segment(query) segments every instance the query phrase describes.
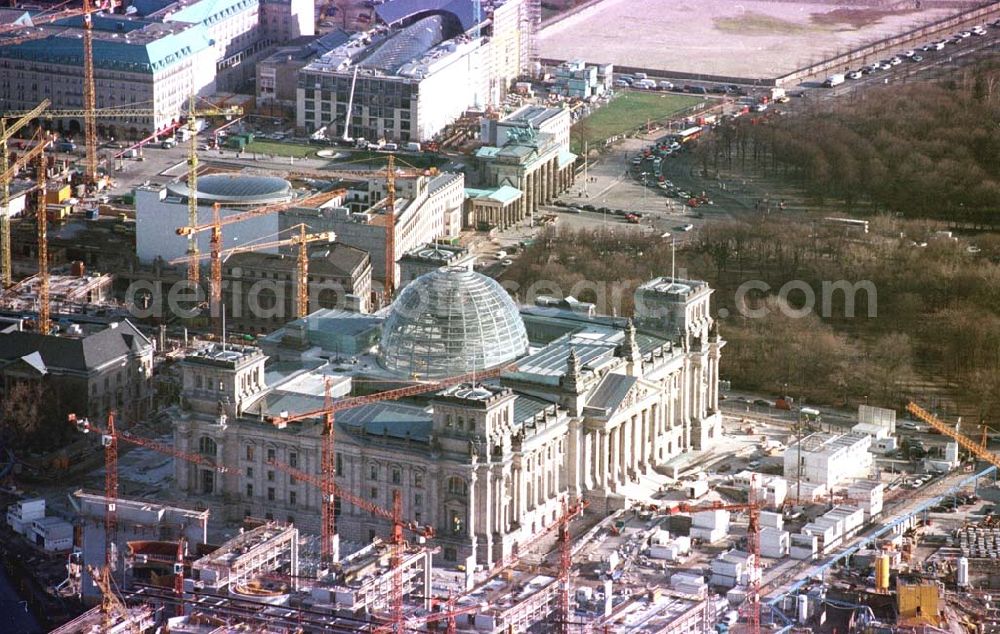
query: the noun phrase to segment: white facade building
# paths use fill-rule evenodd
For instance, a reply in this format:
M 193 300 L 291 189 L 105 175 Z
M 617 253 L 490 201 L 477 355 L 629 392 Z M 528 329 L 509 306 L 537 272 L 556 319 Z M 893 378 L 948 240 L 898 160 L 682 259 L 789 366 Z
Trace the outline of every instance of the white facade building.
M 491 564 L 503 558 L 563 513 L 564 505 L 583 497 L 604 508 L 626 508 L 630 503 L 628 485 L 688 452 L 713 446 L 722 433 L 717 391 L 712 383 L 723 344 L 709 319 L 688 324 L 683 315 L 671 320 L 681 334 L 668 336 L 657 325 L 663 322 L 581 315 L 568 310 L 516 306 L 495 282 L 463 268 L 434 270 L 412 282 L 396 301 L 384 323 L 378 355 L 366 350 L 355 357 L 354 369 L 329 366 L 329 372 L 348 372 L 362 381 L 409 381 L 412 375 L 446 376 L 518 362 L 516 368 L 484 383 L 457 386 L 426 395 L 419 403 L 385 401 L 343 411 L 336 416 L 336 469 L 339 485 L 385 508 L 398 492 L 406 519 L 433 527 L 445 561 Z M 176 462 L 177 491 L 205 502 L 229 520 L 249 515 L 292 521 L 308 533 L 318 531 L 321 492 L 273 467 L 278 461 L 313 474 L 319 473 L 322 440 L 318 420 L 285 423 L 269 418 L 284 409 L 293 413 L 313 410 L 320 395 L 294 402 L 265 380 L 267 359 L 257 348 L 229 346 L 225 351 L 212 347 L 187 357 L 182 363 L 184 407 L 172 410 L 175 447 L 230 467 L 223 475 L 206 466 Z M 362 543 L 386 534 L 387 524 L 350 504 L 340 505 L 337 526 L 342 540 Z M 702 281 L 676 281 L 693 291 L 686 300 L 707 303 L 711 292 Z M 668 309 L 688 314 L 684 297 L 678 295 Z M 660 278 L 643 292 L 650 295 L 666 282 Z M 426 300 L 419 306 L 408 303 L 413 297 Z M 493 365 L 476 360 L 495 357 Z
M 394 261 L 398 263 L 403 256 L 417 248 L 444 238 L 453 238 L 459 236 L 464 200 L 464 175 L 460 173 L 444 173 L 433 176 L 424 176 L 396 180 Z M 339 204 L 331 203 L 315 209 L 293 208 L 283 213 L 279 219 L 280 229 L 284 231 L 301 223 L 306 224 L 310 232 L 335 232 L 337 242 L 366 251 L 370 254 L 373 278 L 384 280 L 386 274 L 385 185 L 383 179 L 368 181 L 366 190 L 351 190 L 349 198 Z M 398 264 L 393 272 L 395 288 L 399 288 L 401 281 Z
M 801 442 L 789 445 L 784 454 L 784 477 L 794 486 L 800 471 L 802 481 L 822 485 L 831 488 L 841 483 L 870 477 L 874 458 L 869 451 L 873 439 L 869 435 L 851 433 L 847 434 L 815 433 L 802 438 Z
M 191 191 L 184 183 L 176 182 L 165 185 L 149 184 L 135 189 L 136 227 L 136 249 L 139 260 L 149 264 L 158 258 L 168 261 L 186 254 L 188 246 L 188 237 L 177 235 L 177 229 L 188 225 L 188 197 Z M 199 177 L 197 195 L 199 207 L 198 216 L 199 224 L 211 223 L 213 216 L 213 204 L 217 202 L 221 205 L 220 216 L 226 216 L 258 206 L 291 200 L 293 196 L 290 184 L 283 179 L 274 177 L 254 177 L 235 174 L 216 174 Z M 279 228 L 278 214 L 266 214 L 226 226 L 222 233 L 224 249 L 257 241 L 263 236 L 275 235 Z M 208 253 L 210 249 L 210 232 L 202 231 L 197 236 L 200 253 Z M 261 252 L 275 252 L 266 249 Z

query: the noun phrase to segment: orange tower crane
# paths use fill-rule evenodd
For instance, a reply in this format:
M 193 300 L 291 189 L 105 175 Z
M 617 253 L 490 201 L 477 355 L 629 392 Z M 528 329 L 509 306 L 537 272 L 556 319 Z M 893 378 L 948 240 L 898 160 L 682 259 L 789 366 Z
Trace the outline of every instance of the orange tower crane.
M 68 414 L 68 422 L 76 427 L 82 433 L 94 432 L 100 434 L 105 457 L 105 496 L 107 504 L 105 515 L 105 565 L 114 570 L 115 555 L 114 551 L 117 547 L 117 518 L 116 507 L 118 496 L 118 444 L 119 440 L 138 446 L 144 447 L 172 457 L 211 468 L 222 474 L 229 470 L 200 455 L 187 453 L 153 440 L 139 437 L 124 431 L 118 430 L 115 424 L 115 414 L 112 410 L 108 414 L 106 427 L 102 429 L 87 418 L 80 418 L 74 413 Z
M 222 261 L 224 257 L 235 254 L 285 246 L 297 246 L 296 283 L 296 318 L 306 317 L 308 310 L 308 245 L 314 242 L 333 242 L 337 236 L 332 232 L 306 234 L 306 224 L 299 224 L 290 229 L 298 229 L 298 235 L 284 239 L 242 246 L 221 250 L 215 248 L 216 243 L 213 236 L 213 251 L 209 254 L 186 255 L 170 260 L 169 264 L 191 263 L 199 259 L 211 258 L 211 281 L 210 292 L 213 316 L 217 316 L 222 298 L 221 287 Z M 218 219 L 218 205 L 214 205 L 213 216 Z
M 581 516 L 588 503 L 581 498 L 573 502 L 564 502 L 562 514 L 556 521 L 541 530 L 524 543 L 518 546 L 515 551 L 497 563 L 487 571 L 483 582 L 495 578 L 518 564 L 523 554 L 535 547 L 554 532 L 558 531 L 560 548 L 559 577 L 560 586 L 558 611 L 560 616 L 559 631 L 568 631 L 570 624 L 570 601 L 569 584 L 572 562 L 572 549 L 569 531 L 569 523 L 574 519 Z M 473 605 L 455 608 L 455 603 L 462 598 L 470 596 L 474 590 L 461 595 L 449 597 L 442 611 L 423 617 L 407 620 L 407 625 L 423 623 L 447 619 L 447 634 L 456 634 L 458 628 L 454 617 L 481 610 L 481 605 Z
M 310 475 L 310 481 L 327 483 L 316 485 L 324 492 L 321 554 L 326 561 L 334 561 L 336 537 L 334 519 L 334 498 L 342 496 L 335 483 L 335 416 L 336 412 L 378 402 L 399 399 L 435 391 L 470 381 L 497 376 L 510 368 L 506 367 L 479 372 L 469 373 L 428 383 L 418 383 L 410 386 L 363 396 L 351 397 L 335 401 L 330 400 L 328 390 L 323 409 L 286 416 L 271 417 L 270 421 L 275 424 L 280 424 L 310 419 L 321 419 L 323 423 L 323 463 L 320 470 L 325 479 L 318 481 Z M 287 464 L 275 463 L 278 470 L 293 470 L 302 473 Z M 291 474 L 298 479 L 306 479 L 297 474 Z
M 176 608 L 176 616 L 183 616 L 184 612 L 184 604 L 183 600 L 184 586 L 184 553 L 185 539 L 182 535 L 178 541 L 176 559 L 174 566 L 174 592 L 178 601 Z
M 211 223 L 193 224 L 177 228 L 176 234 L 189 237 L 189 246 L 187 255 L 175 261 L 188 261 L 188 279 L 196 282 L 199 276 L 195 272 L 198 268 L 199 255 L 196 240 L 197 234 L 204 231 L 211 231 L 210 243 L 212 268 L 211 272 L 210 291 L 213 307 L 213 318 L 219 317 L 216 313 L 221 299 L 221 273 L 222 227 L 231 224 L 262 216 L 280 212 L 293 207 L 302 206 L 320 205 L 345 194 L 347 190 L 339 189 L 334 191 L 318 193 L 304 198 L 263 206 L 242 212 L 224 216 L 220 214 L 221 207 L 217 202 L 213 207 L 213 219 Z M 197 221 L 197 214 L 195 210 L 195 221 Z M 192 242 L 195 246 L 191 247 Z

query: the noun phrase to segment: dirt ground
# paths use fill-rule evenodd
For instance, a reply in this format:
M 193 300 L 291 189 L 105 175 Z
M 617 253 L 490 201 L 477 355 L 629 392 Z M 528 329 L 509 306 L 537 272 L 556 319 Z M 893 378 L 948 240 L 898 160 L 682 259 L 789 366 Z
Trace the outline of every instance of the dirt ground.
M 933 22 L 957 12 L 958 8 L 936 8 L 890 12 L 832 4 L 725 0 L 606 0 L 543 30 L 539 37 L 541 57 L 555 59 L 581 59 L 618 65 L 721 75 L 765 78 L 788 72 L 843 51 Z

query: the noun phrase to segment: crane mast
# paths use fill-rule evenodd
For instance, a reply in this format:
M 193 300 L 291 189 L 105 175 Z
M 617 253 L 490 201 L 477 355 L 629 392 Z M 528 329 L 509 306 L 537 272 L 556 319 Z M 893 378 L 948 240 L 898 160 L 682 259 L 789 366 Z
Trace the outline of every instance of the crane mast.
M 0 166 L 3 176 L 0 186 L 2 190 L 2 206 L 0 216 L 0 290 L 7 289 L 13 282 L 9 207 L 10 203 L 10 192 L 9 159 L 7 141 L 15 134 L 43 112 L 50 104 L 50 100 L 46 99 L 33 109 L 23 114 L 9 126 L 6 122 L 11 115 L 0 117 Z
M 91 0 L 83 0 L 83 20 L 84 84 L 83 89 L 85 152 L 85 165 L 84 180 L 87 188 L 97 188 L 97 139 L 95 115 L 96 105 L 96 92 L 93 53 L 93 32 L 92 7 Z
M 189 133 L 189 153 L 188 160 L 189 164 L 188 177 L 188 226 L 193 227 L 198 225 L 197 178 L 198 163 L 197 148 L 197 141 L 195 133 L 195 104 L 194 79 L 192 74 L 191 94 L 189 100 L 188 120 L 187 124 Z M 188 280 L 196 285 L 199 281 L 200 273 L 198 259 L 194 258 L 188 265 Z M 188 237 L 188 244 L 187 255 L 192 256 L 197 256 L 199 252 L 196 235 L 192 232 Z
M 50 312 L 47 229 L 46 190 L 46 172 L 47 168 L 45 156 L 41 153 L 37 160 L 36 181 L 38 189 L 37 194 L 36 220 L 37 230 L 38 265 L 39 288 L 38 297 L 39 304 L 38 317 L 38 331 L 43 334 L 48 334 L 50 329 Z
M 395 277 L 395 186 L 394 155 L 389 154 L 387 162 L 386 179 L 387 196 L 385 214 L 386 219 L 385 280 L 383 305 L 390 305 L 394 291 Z

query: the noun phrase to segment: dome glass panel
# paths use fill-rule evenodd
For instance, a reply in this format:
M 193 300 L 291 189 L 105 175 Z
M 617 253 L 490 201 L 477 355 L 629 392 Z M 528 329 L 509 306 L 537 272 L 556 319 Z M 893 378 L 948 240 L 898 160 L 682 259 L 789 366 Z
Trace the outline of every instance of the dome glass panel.
M 527 352 L 528 342 L 524 324 L 512 299 L 495 280 L 460 267 L 445 267 L 420 276 L 404 289 L 394 303 L 384 324 L 379 349 L 380 359 L 384 367 L 395 374 L 413 377 L 439 378 L 492 368 L 514 360 Z

